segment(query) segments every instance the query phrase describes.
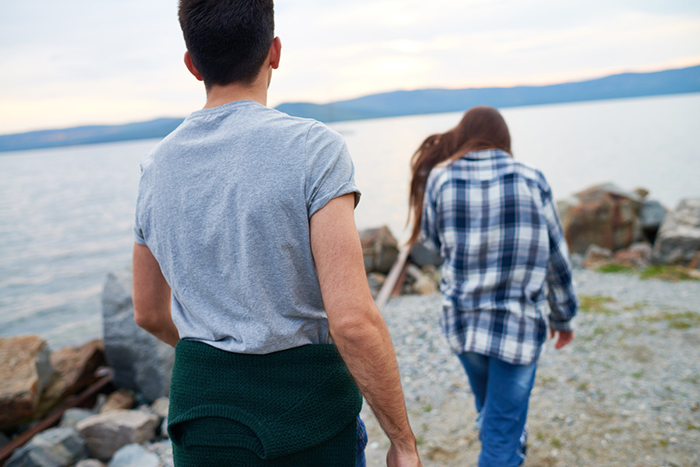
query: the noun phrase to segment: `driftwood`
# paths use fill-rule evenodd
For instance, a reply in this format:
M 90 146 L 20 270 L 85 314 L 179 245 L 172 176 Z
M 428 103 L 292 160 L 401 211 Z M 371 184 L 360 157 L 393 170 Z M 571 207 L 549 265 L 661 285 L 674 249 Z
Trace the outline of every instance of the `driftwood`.
M 375 301 L 378 308 L 381 311 L 384 307 L 391 297 L 398 295 L 405 280 L 406 274 L 406 269 L 408 265 L 407 260 L 411 250 L 410 245 L 405 245 L 400 248 L 398 257 L 391 269 Z
M 71 398 L 34 426 L 24 432 L 0 449 L 0 465 L 4 466 L 5 462 L 9 459 L 15 450 L 21 447 L 33 438 L 37 434 L 45 430 L 53 427 L 59 423 L 64 412 L 70 408 L 79 407 L 91 398 L 95 396 L 112 382 L 112 370 L 104 368 L 97 371 L 103 376 L 80 394 Z

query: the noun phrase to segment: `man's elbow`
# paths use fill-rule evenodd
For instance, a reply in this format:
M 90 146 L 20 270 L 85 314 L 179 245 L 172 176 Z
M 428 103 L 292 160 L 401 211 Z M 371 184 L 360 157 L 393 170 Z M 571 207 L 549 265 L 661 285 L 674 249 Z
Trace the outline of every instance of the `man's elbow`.
M 365 313 L 348 313 L 343 317 L 334 321 L 329 321 L 331 334 L 335 341 L 341 341 L 359 344 L 367 339 L 375 338 L 378 333 L 381 333 L 381 328 L 385 325 L 381 316 L 378 312 L 367 312 Z
M 148 332 L 151 333 L 157 332 L 161 327 L 160 321 L 157 314 L 152 312 L 148 312 L 148 310 L 141 306 L 135 306 L 134 311 L 134 319 L 137 325 L 138 326 Z

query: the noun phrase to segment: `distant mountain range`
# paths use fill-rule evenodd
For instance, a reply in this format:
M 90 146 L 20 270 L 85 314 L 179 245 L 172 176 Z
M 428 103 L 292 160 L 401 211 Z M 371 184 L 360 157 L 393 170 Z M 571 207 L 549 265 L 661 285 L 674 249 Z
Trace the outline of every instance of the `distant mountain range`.
M 284 103 L 275 108 L 281 111 L 296 116 L 313 118 L 327 123 L 331 122 L 412 115 L 463 111 L 476 105 L 488 105 L 496 108 L 662 95 L 700 92 L 700 65 L 692 67 L 647 73 L 625 73 L 591 80 L 543 86 L 526 86 L 491 88 L 445 89 L 430 89 L 388 92 L 325 104 L 301 103 Z M 155 120 L 122 125 L 86 126 L 56 130 L 46 130 L 0 136 L 0 152 L 133 140 L 164 137 L 182 122 L 183 118 L 162 118 Z

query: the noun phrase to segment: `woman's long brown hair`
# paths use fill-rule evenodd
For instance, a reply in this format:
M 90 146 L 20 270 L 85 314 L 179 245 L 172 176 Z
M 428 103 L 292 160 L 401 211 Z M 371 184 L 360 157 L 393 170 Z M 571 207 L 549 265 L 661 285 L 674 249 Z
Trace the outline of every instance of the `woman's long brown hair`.
M 414 154 L 411 161 L 412 178 L 410 187 L 409 204 L 409 221 L 413 219 L 413 227 L 409 244 L 414 244 L 420 236 L 424 194 L 428 176 L 430 172 L 436 165 L 449 159 L 456 160 L 469 152 L 486 149 L 501 149 L 511 154 L 511 143 L 508 128 L 503 118 L 497 110 L 491 107 L 480 106 L 468 110 L 458 125 L 445 133 L 432 135 L 425 140 Z

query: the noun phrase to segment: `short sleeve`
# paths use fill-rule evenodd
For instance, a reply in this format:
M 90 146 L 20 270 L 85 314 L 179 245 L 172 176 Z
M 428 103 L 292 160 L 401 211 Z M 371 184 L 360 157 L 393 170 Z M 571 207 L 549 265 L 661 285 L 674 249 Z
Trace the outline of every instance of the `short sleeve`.
M 140 228 L 136 222 L 134 225 L 133 231 L 134 235 L 134 240 L 137 244 L 144 245 L 145 247 L 146 244 L 143 232 Z
M 354 166 L 345 142 L 339 134 L 320 123 L 316 123 L 310 129 L 307 135 L 305 148 L 306 152 L 306 199 L 309 218 L 316 212 L 327 204 L 330 200 L 348 193 L 355 193 L 355 205 L 359 204 L 360 194 L 361 194 L 354 181 Z

